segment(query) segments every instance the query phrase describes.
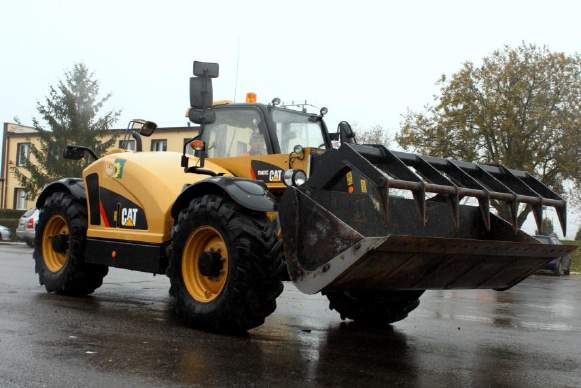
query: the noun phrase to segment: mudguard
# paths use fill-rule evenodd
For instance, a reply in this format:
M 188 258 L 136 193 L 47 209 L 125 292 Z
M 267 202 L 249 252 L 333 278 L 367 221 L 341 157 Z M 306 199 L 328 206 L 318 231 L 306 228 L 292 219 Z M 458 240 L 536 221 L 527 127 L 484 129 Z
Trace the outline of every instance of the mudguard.
M 86 200 L 86 196 L 84 188 L 84 184 L 81 178 L 64 178 L 50 183 L 44 187 L 36 203 L 36 208 L 41 208 L 44 204 L 45 200 L 52 194 L 56 192 L 66 192 L 72 195 L 79 200 Z
M 186 186 L 173 205 L 171 211 L 171 216 L 176 219 L 181 209 L 187 207 L 192 198 L 211 193 L 224 193 L 239 205 L 250 210 L 262 212 L 269 212 L 275 210 L 275 200 L 267 189 L 264 183 L 247 179 L 225 176 L 214 176 L 197 183 Z

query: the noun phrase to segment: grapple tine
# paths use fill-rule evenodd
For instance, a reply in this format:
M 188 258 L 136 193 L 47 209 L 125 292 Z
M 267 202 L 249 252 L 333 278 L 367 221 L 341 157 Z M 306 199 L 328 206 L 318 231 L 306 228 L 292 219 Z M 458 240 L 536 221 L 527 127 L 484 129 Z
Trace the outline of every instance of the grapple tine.
M 567 213 L 566 204 L 565 204 L 561 207 L 556 209 L 558 217 L 563 233 L 565 237 L 567 233 Z
M 391 176 L 398 179 L 414 182 L 419 184 L 419 188 L 415 190 L 412 190 L 412 194 L 416 202 L 419 214 L 422 224 L 426 224 L 427 220 L 425 192 L 425 184 L 416 173 L 415 173 L 401 160 L 392 152 L 383 146 L 382 151 L 386 159 L 385 168 L 385 172 Z
M 485 195 L 482 197 L 478 197 L 478 201 L 481 213 L 486 230 L 490 232 L 490 197 L 489 190 L 479 182 L 472 176 L 465 171 L 458 163 L 452 160 L 447 160 L 452 169 L 450 172 L 453 176 L 453 178 L 457 179 L 459 183 L 469 188 L 481 190 Z
M 510 210 L 511 214 L 511 223 L 513 227 L 513 230 L 515 234 L 518 232 L 519 228 L 518 221 L 518 216 L 519 204 L 515 199 L 511 204 Z
M 521 179 L 524 183 L 538 194 L 540 198 L 540 205 L 545 205 L 549 202 L 558 202 L 560 205 L 551 205 L 556 209 L 563 234 L 566 235 L 566 202 L 558 195 L 537 179 L 528 173 L 524 173 L 524 175 Z M 542 208 L 539 214 L 540 214 L 541 226 L 538 231 L 542 231 Z
M 454 228 L 456 232 L 458 231 L 460 226 L 459 211 L 459 197 L 458 192 L 459 190 L 456 184 L 444 175 L 424 158 L 420 155 L 417 155 L 417 162 L 416 168 L 420 174 L 431 182 L 440 185 L 446 185 L 454 188 L 454 192 L 447 195 L 447 200 L 451 206 L 453 222 L 454 222 Z M 425 192 L 425 184 L 424 186 L 424 194 Z M 427 222 L 427 215 L 426 220 Z
M 518 197 L 516 193 L 512 189 L 485 170 L 481 166 L 477 165 L 477 170 L 480 174 L 482 178 L 485 178 L 485 184 L 493 190 L 506 193 L 511 194 L 513 198 L 510 202 L 511 224 L 512 224 L 515 235 L 519 229 L 518 220 L 518 212 L 519 204 L 517 199 Z
M 543 222 L 542 223 L 543 217 L 543 208 L 542 204 L 538 204 L 540 205 L 534 205 L 532 208 L 533 213 L 537 227 L 537 229 L 541 235 L 544 233 Z
M 478 201 L 480 210 L 486 230 L 488 233 L 491 229 L 490 210 L 490 200 L 487 196 L 483 198 L 478 198 Z
M 380 190 L 380 194 L 382 201 L 384 220 L 386 224 L 389 222 L 389 187 L 386 187 L 385 190 Z
M 449 201 L 451 205 L 452 211 L 453 220 L 455 232 L 458 232 L 460 228 L 460 220 L 459 197 L 457 193 L 449 196 Z
M 426 201 L 425 194 L 425 186 L 422 181 L 420 190 L 416 191 L 413 191 L 413 196 L 416 202 L 422 224 L 425 225 L 427 222 Z

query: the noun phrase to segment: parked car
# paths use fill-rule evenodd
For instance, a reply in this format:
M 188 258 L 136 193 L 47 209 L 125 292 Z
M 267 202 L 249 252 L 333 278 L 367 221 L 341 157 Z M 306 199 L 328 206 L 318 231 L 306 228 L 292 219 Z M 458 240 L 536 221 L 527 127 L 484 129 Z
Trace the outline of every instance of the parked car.
M 35 208 L 29 209 L 20 217 L 16 231 L 16 235 L 18 239 L 25 242 L 28 246 L 32 247 L 34 246 L 35 230 L 36 225 L 38 221 L 39 210 Z
M 11 238 L 11 233 L 9 228 L 5 226 L 0 225 L 0 240 L 5 241 L 9 241 Z
M 570 274 L 571 258 L 569 254 L 568 254 L 556 259 L 551 261 L 543 268 L 538 272 L 549 272 L 557 276 L 568 275 Z M 561 242 L 554 233 L 550 235 L 536 235 L 533 237 L 542 243 L 547 244 L 561 245 Z

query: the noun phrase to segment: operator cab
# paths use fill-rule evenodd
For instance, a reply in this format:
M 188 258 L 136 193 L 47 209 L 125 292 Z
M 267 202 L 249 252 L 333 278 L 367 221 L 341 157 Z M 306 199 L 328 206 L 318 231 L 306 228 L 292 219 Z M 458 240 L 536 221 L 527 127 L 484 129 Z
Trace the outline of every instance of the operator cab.
M 289 154 L 308 147 L 318 149 L 332 149 L 332 143 L 323 118 L 327 108 L 322 108 L 319 115 L 294 110 L 276 106 L 281 100 L 275 99 L 270 105 L 256 104 L 256 96 L 251 92 L 251 100 L 244 104 L 229 104 L 213 105 L 213 95 L 212 78 L 218 77 L 219 67 L 217 63 L 207 63 L 194 61 L 194 77 L 190 77 L 190 107 L 186 115 L 191 121 L 201 126 L 200 135 L 184 143 L 181 164 L 185 172 L 194 172 L 213 175 L 212 171 L 203 168 L 205 158 L 217 159 L 244 156 L 255 156 L 271 154 Z M 189 144 L 198 158 L 197 164 L 190 168 L 186 150 Z
M 296 146 L 319 148 L 325 148 L 330 147 L 330 140 L 321 116 L 273 106 L 260 104 L 233 104 L 213 107 L 214 121 L 205 125 L 200 138 L 205 143 L 206 157 L 211 158 L 219 158 L 252 155 L 278 154 L 287 154 L 292 153 Z

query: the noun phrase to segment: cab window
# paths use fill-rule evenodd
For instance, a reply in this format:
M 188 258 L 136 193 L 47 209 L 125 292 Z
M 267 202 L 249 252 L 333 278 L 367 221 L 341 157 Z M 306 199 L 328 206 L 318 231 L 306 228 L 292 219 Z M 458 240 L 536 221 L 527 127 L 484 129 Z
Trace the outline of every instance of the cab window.
M 276 126 L 276 132 L 282 154 L 291 153 L 296 145 L 300 145 L 304 147 L 320 147 L 325 146 L 325 142 L 320 121 L 312 119 L 314 116 L 299 112 L 295 112 L 284 110 L 274 109 L 272 116 L 273 120 Z
M 260 155 L 267 154 L 267 150 L 264 132 L 264 124 L 258 111 L 251 109 L 220 109 L 215 111 L 216 119 L 214 123 L 206 125 L 202 135 L 202 138 L 206 144 L 207 156 L 211 158 L 231 157 L 247 155 Z

